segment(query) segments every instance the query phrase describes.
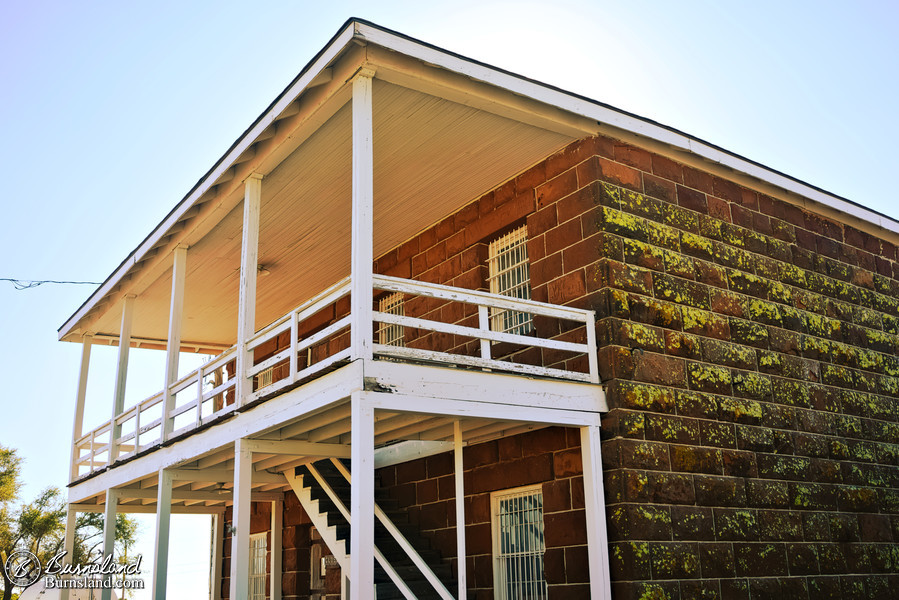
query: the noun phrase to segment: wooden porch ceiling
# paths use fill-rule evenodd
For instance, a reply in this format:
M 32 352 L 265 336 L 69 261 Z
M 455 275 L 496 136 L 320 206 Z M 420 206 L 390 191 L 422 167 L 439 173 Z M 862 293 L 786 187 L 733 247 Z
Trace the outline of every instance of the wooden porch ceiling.
M 173 484 L 173 507 L 201 512 L 229 506 L 232 502 L 234 453 L 231 447 L 206 454 L 178 467 L 179 476 Z M 256 438 L 262 440 L 289 440 L 350 447 L 350 403 L 344 403 L 313 415 L 306 416 Z M 417 440 L 451 442 L 453 438 L 453 418 L 406 413 L 398 413 L 382 410 L 375 413 L 375 444 L 380 447 L 402 440 Z M 253 492 L 256 501 L 269 501 L 272 495 L 290 491 L 290 486 L 280 473 L 291 472 L 297 466 L 321 460 L 322 456 L 307 456 L 253 452 L 254 472 Z M 467 445 L 547 427 L 541 424 L 473 418 L 460 420 Z M 120 489 L 119 512 L 138 511 L 155 507 L 158 475 L 152 473 Z M 102 506 L 105 502 L 105 492 L 78 501 L 79 507 Z M 185 474 L 196 471 L 195 478 Z
M 384 254 L 576 138 L 569 134 L 563 134 L 375 78 L 373 91 L 374 123 L 375 256 Z M 261 328 L 304 300 L 348 274 L 350 254 L 351 155 L 351 106 L 345 102 L 332 116 L 264 176 L 261 215 L 259 263 L 270 273 L 258 280 L 256 327 Z M 189 247 L 184 313 L 184 341 L 230 346 L 236 339 L 237 308 L 241 231 L 241 203 L 219 218 L 209 232 Z M 167 329 L 171 272 L 165 270 L 152 281 L 144 281 L 135 303 L 133 337 L 137 339 L 165 339 Z M 114 300 L 90 326 L 90 331 L 117 337 L 122 303 Z

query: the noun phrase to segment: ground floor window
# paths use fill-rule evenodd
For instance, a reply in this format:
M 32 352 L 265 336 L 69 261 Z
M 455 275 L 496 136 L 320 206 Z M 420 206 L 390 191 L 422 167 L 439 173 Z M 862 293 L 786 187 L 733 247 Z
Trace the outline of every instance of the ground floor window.
M 542 600 L 547 598 L 547 586 L 544 574 L 543 559 L 545 550 L 542 487 L 533 486 L 492 493 L 492 514 L 495 596 L 496 600 Z
M 250 557 L 249 580 L 249 600 L 265 600 L 266 594 L 266 567 L 267 537 L 266 533 L 255 534 L 250 536 Z

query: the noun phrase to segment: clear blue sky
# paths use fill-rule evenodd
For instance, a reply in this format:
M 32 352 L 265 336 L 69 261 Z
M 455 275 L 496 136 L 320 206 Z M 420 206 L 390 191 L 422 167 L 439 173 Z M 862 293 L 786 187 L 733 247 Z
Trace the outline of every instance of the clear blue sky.
M 358 16 L 468 56 L 617 106 L 682 130 L 893 217 L 899 217 L 899 200 L 891 181 L 899 166 L 894 144 L 899 134 L 894 102 L 899 95 L 899 4 L 889 0 L 842 3 L 819 1 L 603 1 L 519 2 L 465 1 L 429 6 L 421 2 L 69 2 L 34 1 L 0 3 L 0 161 L 4 166 L 0 277 L 102 281 L 149 232 L 350 16 Z M 24 457 L 25 498 L 48 485 L 65 485 L 79 347 L 56 342 L 56 330 L 94 288 L 83 286 L 44 286 L 23 292 L 3 283 L 0 287 L 0 374 L 5 383 L 0 407 L 0 444 L 18 448 Z M 90 426 L 109 416 L 113 353 L 96 352 L 89 401 Z M 129 397 L 133 400 L 161 387 L 161 361 L 136 356 Z M 169 597 L 192 597 L 185 587 Z

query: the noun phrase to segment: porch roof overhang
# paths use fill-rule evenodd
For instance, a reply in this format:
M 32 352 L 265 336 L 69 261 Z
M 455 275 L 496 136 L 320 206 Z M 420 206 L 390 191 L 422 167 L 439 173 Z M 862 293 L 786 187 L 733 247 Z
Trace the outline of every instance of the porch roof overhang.
M 899 223 L 883 215 L 676 130 L 601 103 L 480 63 L 359 19 L 350 19 L 297 77 L 152 232 L 58 330 L 59 340 L 78 341 L 85 332 L 116 344 L 120 315 L 117 309 L 124 295 L 137 294 L 132 345 L 165 347 L 172 252 L 178 246 L 190 247 L 182 347 L 213 352 L 234 343 L 243 182 L 251 173 L 264 175 L 259 263 L 276 276 L 259 278 L 257 327 L 349 272 L 351 151 L 350 79 L 362 68 L 374 71 L 375 217 L 375 256 L 390 250 L 570 142 L 587 135 L 602 134 L 632 142 L 796 203 L 806 204 L 883 237 L 899 241 Z

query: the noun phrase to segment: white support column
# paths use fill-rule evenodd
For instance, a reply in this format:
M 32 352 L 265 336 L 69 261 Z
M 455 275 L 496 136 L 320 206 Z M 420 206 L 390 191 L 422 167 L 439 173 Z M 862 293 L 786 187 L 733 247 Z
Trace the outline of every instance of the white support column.
M 116 526 L 116 517 L 119 494 L 118 490 L 111 488 L 107 490 L 104 511 L 103 551 L 104 556 L 114 555 L 114 549 Z M 112 589 L 104 587 L 101 593 L 101 600 L 111 600 L 111 595 Z
M 176 398 L 171 392 L 170 387 L 178 378 L 179 359 L 183 318 L 183 306 L 186 270 L 187 247 L 179 246 L 173 252 L 172 286 L 171 291 L 169 324 L 166 351 L 165 384 L 163 389 L 164 399 L 163 405 L 162 436 L 163 440 L 167 439 L 174 429 L 174 420 L 169 417 L 174 408 Z
M 62 561 L 64 565 L 71 565 L 73 561 L 75 534 L 77 515 L 77 511 L 73 509 L 71 505 L 68 505 L 67 512 L 66 525 L 63 550 L 66 554 Z M 68 600 L 69 596 L 68 589 L 64 588 L 60 592 L 59 600 Z
M 280 600 L 282 592 L 281 586 L 282 570 L 282 538 L 283 516 L 283 501 L 278 500 L 271 503 L 272 514 L 271 517 L 271 551 L 270 584 L 270 598 L 274 600 Z
M 118 355 L 112 412 L 112 419 L 110 439 L 109 462 L 110 464 L 116 460 L 118 453 L 118 444 L 116 440 L 121 434 L 121 428 L 115 424 L 115 419 L 124 411 L 124 403 L 130 347 L 133 316 L 133 310 L 135 295 L 128 295 L 124 296 L 119 341 Z
M 454 468 L 456 515 L 457 551 L 458 598 L 463 599 L 467 597 L 466 541 L 465 534 L 465 511 L 464 506 L 465 500 L 464 485 L 463 440 L 460 420 L 454 420 Z
M 224 540 L 224 513 L 217 513 L 213 515 L 212 540 L 212 559 L 210 579 L 210 600 L 221 600 L 223 550 Z
M 373 288 L 373 163 L 372 70 L 362 69 L 356 75 L 353 81 L 352 96 L 352 214 L 351 281 L 352 322 L 351 327 L 351 359 L 370 359 L 372 355 L 373 335 Z
M 165 600 L 167 592 L 167 576 L 171 515 L 172 490 L 173 478 L 172 474 L 166 470 L 160 470 L 158 476 L 157 512 L 153 573 L 152 596 L 153 600 Z
M 77 446 L 77 441 L 83 436 L 83 420 L 87 389 L 91 348 L 93 336 L 85 333 L 82 337 L 82 348 L 81 361 L 78 384 L 76 395 L 76 403 L 73 424 L 72 457 L 70 465 L 70 482 L 78 477 L 79 473 L 79 469 L 76 463 L 80 452 Z
M 604 492 L 599 426 L 586 426 L 580 428 L 583 465 L 589 569 L 591 597 L 600 600 L 611 600 L 611 592 Z
M 232 516 L 232 538 L 229 592 L 230 600 L 247 600 L 248 596 L 249 562 L 250 558 L 249 551 L 252 475 L 253 471 L 252 460 L 252 452 L 247 448 L 244 440 L 238 439 L 235 443 L 234 478 Z
M 351 447 L 352 473 L 350 514 L 351 520 L 350 543 L 350 569 L 349 578 L 352 583 L 349 596 L 351 600 L 372 600 L 374 593 L 374 526 L 375 522 L 374 505 L 374 410 L 361 393 L 353 393 L 351 401 Z
M 238 406 L 242 405 L 245 398 L 252 393 L 252 381 L 245 377 L 246 370 L 253 364 L 250 355 L 245 349 L 246 342 L 255 332 L 255 312 L 258 263 L 258 247 L 262 176 L 254 173 L 245 182 L 245 190 L 242 235 L 238 317 L 236 374 L 237 378 L 236 389 L 236 401 Z

